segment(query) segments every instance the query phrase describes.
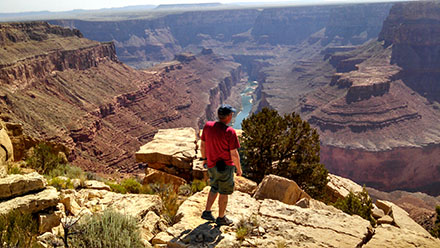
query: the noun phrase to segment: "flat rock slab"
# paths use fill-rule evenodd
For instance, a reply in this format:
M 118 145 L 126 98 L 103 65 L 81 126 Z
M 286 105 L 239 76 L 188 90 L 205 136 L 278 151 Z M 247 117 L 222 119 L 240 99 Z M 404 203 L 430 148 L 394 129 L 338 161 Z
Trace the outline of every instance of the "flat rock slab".
M 12 211 L 17 210 L 21 211 L 23 213 L 35 213 L 48 208 L 56 206 L 60 200 L 59 196 L 59 192 L 53 187 L 47 187 L 46 189 L 38 193 L 17 197 L 0 203 L 0 214 L 6 214 Z
M 138 162 L 154 163 L 158 163 L 167 165 L 171 165 L 189 170 L 192 169 L 192 164 L 193 160 L 196 156 L 196 131 L 192 128 L 177 128 L 173 129 L 160 129 L 152 141 L 144 145 L 140 149 L 135 155 Z
M 35 172 L 30 174 L 20 175 L 18 174 L 14 175 L 10 175 L 4 178 L 0 178 L 0 200 L 22 195 L 23 195 L 29 192 L 36 191 L 44 189 L 46 185 L 46 181 L 43 176 Z
M 111 192 L 105 190 L 87 189 L 83 189 L 77 192 L 72 192 L 72 197 L 78 204 L 80 208 L 88 208 L 91 212 L 104 210 L 109 207 L 123 214 L 130 215 L 141 220 L 149 211 L 153 211 L 156 213 L 160 213 L 162 209 L 162 202 L 159 196 L 155 195 L 139 194 L 122 194 Z
M 287 247 L 354 247 L 361 242 L 366 233 L 369 222 L 357 216 L 350 216 L 334 208 L 328 210 L 304 209 L 297 206 L 289 205 L 276 200 L 267 199 L 262 201 L 257 200 L 242 192 L 234 192 L 229 198 L 226 216 L 234 221 L 235 227 L 218 227 L 214 224 L 200 218 L 205 205 L 207 196 L 210 188 L 206 187 L 203 191 L 196 194 L 187 199 L 181 206 L 178 212 L 183 218 L 179 222 L 154 238 L 153 244 L 165 243 L 172 247 L 238 247 L 245 243 L 252 247 L 275 247 L 283 243 Z M 242 220 L 248 220 L 256 218 L 260 226 L 258 230 L 264 230 L 258 235 L 249 235 L 242 244 L 236 238 L 236 225 Z M 213 215 L 218 216 L 217 202 L 213 207 Z

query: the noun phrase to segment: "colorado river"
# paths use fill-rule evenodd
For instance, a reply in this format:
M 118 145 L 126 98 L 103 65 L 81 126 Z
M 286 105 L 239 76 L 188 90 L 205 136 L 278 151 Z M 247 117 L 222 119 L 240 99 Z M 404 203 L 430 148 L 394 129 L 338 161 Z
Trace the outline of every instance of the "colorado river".
M 254 92 L 257 86 L 257 81 L 249 81 L 246 88 L 241 92 L 242 100 L 242 110 L 238 113 L 236 118 L 235 119 L 233 127 L 235 129 L 242 129 L 241 124 L 244 119 L 248 116 L 252 109 L 252 95 Z

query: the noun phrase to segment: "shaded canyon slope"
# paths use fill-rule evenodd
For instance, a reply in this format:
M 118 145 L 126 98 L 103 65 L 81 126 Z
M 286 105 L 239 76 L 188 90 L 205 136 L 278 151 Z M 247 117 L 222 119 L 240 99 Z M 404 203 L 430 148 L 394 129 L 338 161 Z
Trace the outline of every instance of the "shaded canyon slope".
M 137 149 L 152 138 L 159 128 L 167 128 L 185 126 L 198 127 L 200 122 L 212 117 L 218 104 L 225 101 L 230 95 L 231 91 L 240 80 L 241 67 L 236 63 L 224 59 L 207 50 L 197 55 L 183 54 L 176 56 L 174 60 L 143 71 L 134 69 L 121 63 L 117 58 L 113 43 L 102 43 L 85 39 L 79 31 L 53 26 L 43 22 L 21 23 L 0 24 L 0 110 L 3 115 L 7 115 L 11 122 L 21 123 L 27 135 L 43 140 L 62 143 L 71 150 L 70 160 L 88 170 L 107 173 L 133 171 L 135 163 L 134 154 Z
M 358 182 L 383 190 L 405 189 L 413 191 L 419 190 L 436 195 L 440 194 L 440 124 L 438 62 L 440 58 L 438 52 L 438 33 L 440 29 L 440 4 L 432 2 L 395 3 L 384 24 L 378 40 L 351 51 L 332 54 L 329 59 L 339 72 L 333 74 L 331 83 L 305 96 L 302 100 L 301 111 L 320 132 L 323 143 L 321 153 L 322 162 L 334 173 L 351 178 Z

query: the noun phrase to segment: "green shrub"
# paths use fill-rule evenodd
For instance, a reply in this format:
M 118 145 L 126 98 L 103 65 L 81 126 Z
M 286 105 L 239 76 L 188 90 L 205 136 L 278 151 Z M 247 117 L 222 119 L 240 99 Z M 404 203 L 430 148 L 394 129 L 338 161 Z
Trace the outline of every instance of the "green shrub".
M 435 220 L 433 229 L 430 231 L 431 235 L 437 238 L 440 238 L 440 206 L 436 206 L 436 210 L 435 208 L 436 214 L 436 220 Z
M 191 190 L 193 194 L 201 191 L 207 186 L 207 183 L 205 181 L 201 180 L 199 180 L 195 179 L 194 181 L 193 179 L 191 186 Z
M 334 206 L 339 209 L 346 213 L 351 215 L 355 214 L 360 216 L 365 219 L 370 221 L 371 225 L 375 226 L 376 222 L 372 216 L 372 212 L 373 206 L 372 201 L 368 194 L 368 193 L 364 186 L 362 192 L 354 193 L 350 192 L 348 196 L 343 199 L 337 200 Z
M 178 222 L 177 212 L 179 207 L 180 207 L 181 202 L 179 202 L 178 197 L 178 193 L 174 190 L 174 186 L 171 184 L 161 184 L 159 185 L 155 184 L 151 184 L 152 188 L 154 192 L 159 195 L 162 201 L 163 209 L 162 215 L 169 224 L 172 225 Z
M 14 165 L 9 167 L 8 168 L 8 172 L 6 173 L 11 174 L 23 174 L 23 172 L 21 168 L 18 166 Z
M 73 227 L 73 231 L 69 238 L 70 247 L 114 248 L 144 247 L 141 241 L 136 219 L 130 216 L 126 216 L 111 210 L 107 210 L 100 214 L 96 214 L 82 220 L 78 224 Z
M 308 122 L 302 120 L 298 114 L 293 113 L 280 116 L 276 110 L 272 110 L 264 107 L 261 112 L 253 114 L 242 122 L 243 135 L 242 136 L 242 153 L 243 163 L 247 176 L 251 179 L 257 182 L 261 182 L 265 175 L 274 174 L 294 180 L 300 187 L 313 197 L 318 199 L 323 197 L 324 188 L 328 181 L 327 177 L 328 173 L 327 169 L 320 162 L 320 147 L 319 136 L 316 130 L 311 128 Z
M 65 163 L 65 159 L 63 157 L 59 156 L 57 152 L 50 146 L 44 143 L 40 143 L 34 147 L 31 155 L 26 160 L 27 165 L 42 174 L 49 175 L 49 173 L 60 165 Z
M 127 193 L 132 193 L 137 194 L 141 193 L 142 189 L 142 185 L 136 180 L 132 178 L 127 178 L 129 179 L 125 179 L 119 184 L 123 187 L 124 187 Z
M 243 241 L 252 231 L 253 229 L 258 228 L 260 224 L 258 218 L 254 215 L 253 215 L 248 219 L 242 218 L 237 224 L 236 236 L 237 240 Z
M 59 164 L 58 166 L 49 172 L 49 176 L 53 177 L 62 176 L 69 177 L 67 178 L 73 179 L 77 179 L 86 180 L 86 175 L 84 171 L 81 168 L 67 164 Z
M 49 185 L 54 187 L 58 190 L 65 189 L 74 189 L 74 186 L 69 177 L 67 180 L 65 180 L 63 179 L 58 177 L 54 177 L 56 178 L 52 178 L 49 182 Z
M 185 185 L 181 185 L 179 188 L 178 194 L 180 195 L 187 196 L 191 196 L 193 192 L 192 191 L 192 186 L 188 184 L 183 184 Z
M 125 194 L 127 192 L 125 188 L 121 185 L 117 183 L 107 182 L 105 183 L 109 186 L 110 186 L 112 192 L 123 194 Z
M 33 247 L 35 244 L 36 238 L 38 234 L 38 223 L 36 219 L 30 214 L 23 214 L 18 211 L 14 211 L 4 215 L 0 215 L 0 247 Z

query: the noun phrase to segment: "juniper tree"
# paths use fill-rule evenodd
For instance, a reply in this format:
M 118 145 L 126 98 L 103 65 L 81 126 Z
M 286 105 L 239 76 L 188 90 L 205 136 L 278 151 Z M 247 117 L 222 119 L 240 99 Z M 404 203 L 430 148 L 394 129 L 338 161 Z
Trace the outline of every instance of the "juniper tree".
M 282 116 L 275 110 L 267 108 L 263 108 L 259 113 L 254 113 L 242 122 L 243 135 L 242 140 L 242 151 L 247 174 L 250 178 L 260 183 L 264 176 L 269 174 L 273 174 L 285 177 L 294 180 L 301 188 L 314 197 L 318 197 L 322 196 L 324 188 L 328 181 L 327 177 L 328 173 L 327 169 L 320 162 L 320 151 L 319 136 L 316 130 L 310 127 L 308 122 L 302 120 L 298 114 L 293 113 Z

